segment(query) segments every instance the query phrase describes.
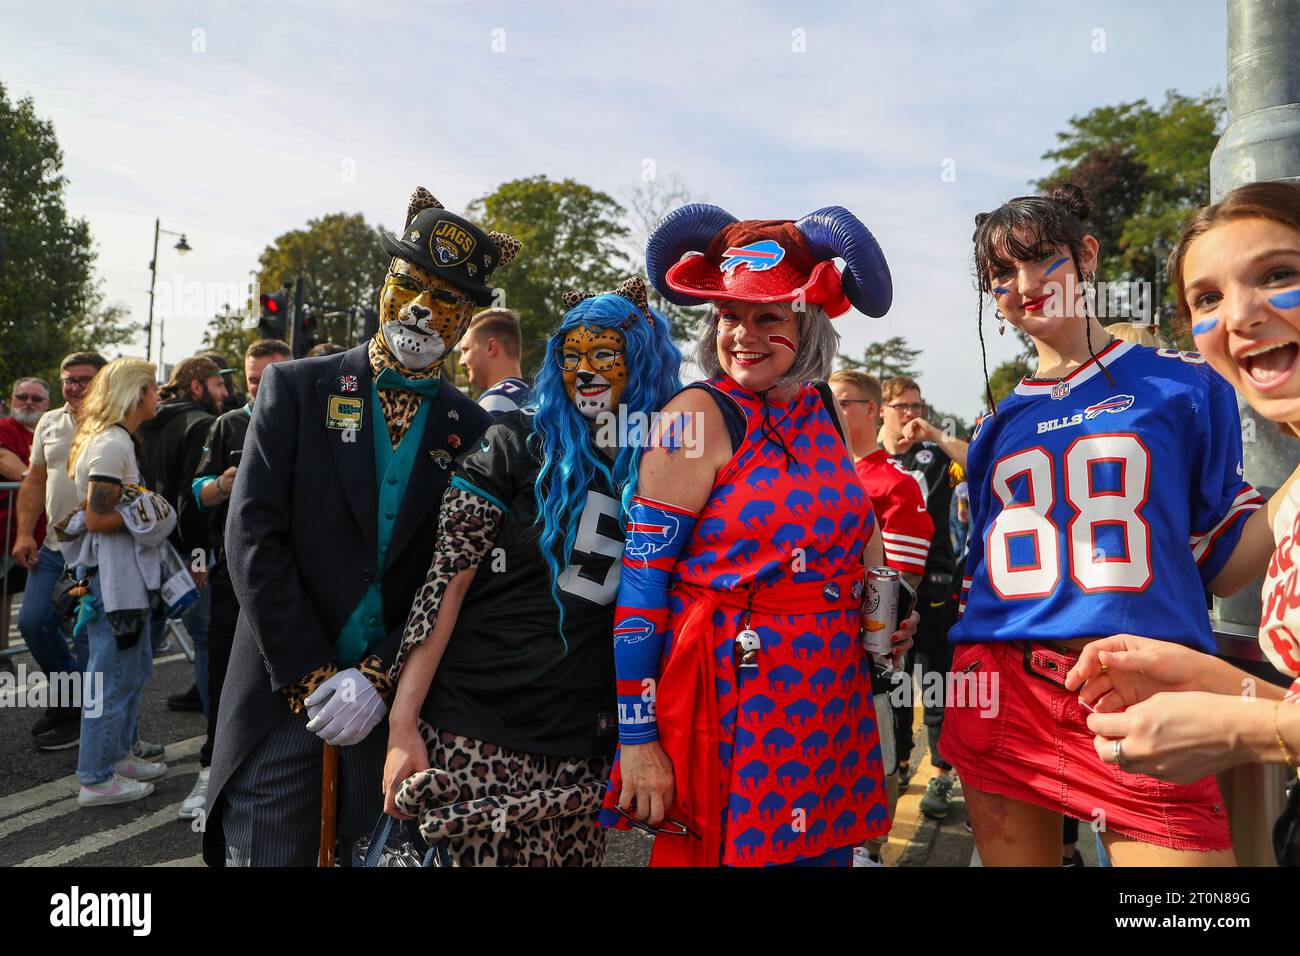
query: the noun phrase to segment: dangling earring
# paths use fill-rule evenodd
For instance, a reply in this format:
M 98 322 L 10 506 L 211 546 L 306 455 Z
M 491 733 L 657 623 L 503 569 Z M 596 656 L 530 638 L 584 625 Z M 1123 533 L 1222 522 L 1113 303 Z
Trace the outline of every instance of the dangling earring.
M 1085 317 L 1092 317 L 1095 313 L 1095 300 L 1096 296 L 1095 281 L 1095 271 L 1090 271 L 1084 275 L 1080 288 L 1084 297 Z
M 999 310 L 995 310 L 995 316 L 997 319 L 999 324 L 998 329 L 998 335 L 1005 335 L 1005 315 Z

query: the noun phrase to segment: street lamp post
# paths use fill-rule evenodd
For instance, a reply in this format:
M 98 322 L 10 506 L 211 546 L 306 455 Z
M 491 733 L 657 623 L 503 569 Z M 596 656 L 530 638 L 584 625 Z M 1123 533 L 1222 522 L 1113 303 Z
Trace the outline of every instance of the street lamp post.
M 160 228 L 160 219 L 155 218 L 155 232 L 153 246 L 153 254 L 150 264 L 151 279 L 149 293 L 149 305 L 148 320 L 146 326 L 146 360 L 152 360 L 152 340 L 157 258 L 159 238 L 162 233 L 178 236 L 179 240 L 174 247 L 182 255 L 192 250 L 186 239 L 185 234 Z M 160 344 L 160 359 L 161 357 L 161 342 Z

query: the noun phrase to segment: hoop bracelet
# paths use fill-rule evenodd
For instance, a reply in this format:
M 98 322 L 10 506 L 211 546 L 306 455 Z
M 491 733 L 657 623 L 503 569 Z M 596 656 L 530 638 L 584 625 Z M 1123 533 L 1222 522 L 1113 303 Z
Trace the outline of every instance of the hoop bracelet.
M 1278 720 L 1278 707 L 1282 701 L 1278 700 L 1274 704 L 1273 716 L 1276 739 L 1288 766 L 1295 770 L 1296 764 L 1293 755 L 1289 749 L 1280 731 Z

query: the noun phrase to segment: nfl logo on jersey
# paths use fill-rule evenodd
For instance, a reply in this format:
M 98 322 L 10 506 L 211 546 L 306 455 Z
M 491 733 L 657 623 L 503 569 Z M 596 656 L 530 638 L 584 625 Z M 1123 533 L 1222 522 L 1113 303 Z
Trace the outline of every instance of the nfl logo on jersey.
M 1051 390 L 1051 398 L 1054 400 L 1064 400 L 1070 393 L 1070 385 L 1068 381 L 1062 381 L 1053 386 Z

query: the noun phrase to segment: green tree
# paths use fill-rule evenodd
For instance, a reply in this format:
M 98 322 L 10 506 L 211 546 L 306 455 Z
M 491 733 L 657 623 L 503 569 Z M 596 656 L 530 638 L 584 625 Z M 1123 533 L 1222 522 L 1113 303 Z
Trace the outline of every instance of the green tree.
M 125 305 L 105 303 L 94 275 L 95 253 L 87 221 L 69 216 L 65 203 L 66 178 L 62 174 L 62 156 L 52 123 L 37 116 L 31 97 L 12 102 L 0 83 L 0 229 L 8 252 L 0 266 L 0 386 L 7 394 L 15 378 L 36 374 L 53 381 L 60 359 L 69 352 L 84 349 L 100 349 L 130 341 L 140 330 L 130 325 Z
M 492 274 L 492 284 L 500 290 L 502 304 L 520 313 L 523 348 L 522 363 L 526 372 L 535 367 L 547 336 L 565 312 L 561 297 L 565 290 L 597 291 L 611 288 L 633 270 L 623 248 L 629 233 L 623 207 L 611 196 L 570 179 L 555 182 L 542 175 L 504 183 L 492 193 L 472 201 L 465 216 L 485 229 L 502 231 L 517 237 L 523 244 L 520 254 L 510 265 Z
M 704 200 L 693 196 L 682 179 L 675 174 L 666 178 L 654 177 L 640 180 L 624 194 L 629 225 L 629 258 L 633 264 L 633 271 L 645 276 L 645 253 L 649 237 L 664 216 L 683 205 Z M 671 324 L 673 338 L 679 343 L 685 345 L 693 344 L 700 332 L 701 325 L 708 313 L 709 306 L 682 307 L 670 302 L 648 285 L 650 306 L 667 317 Z
M 304 228 L 293 230 L 278 237 L 261 255 L 259 281 L 262 292 L 273 292 L 300 276 L 305 280 L 304 300 L 325 308 L 317 311 L 318 321 L 317 336 L 347 346 L 358 344 L 350 339 L 350 310 L 376 306 L 389 259 L 380 242 L 378 228 L 367 224 L 361 214 L 332 213 L 309 221 Z M 352 323 L 354 328 L 360 328 L 360 321 Z
M 865 349 L 861 359 L 855 359 L 841 353 L 837 358 L 845 368 L 865 370 L 882 382 L 886 379 L 897 376 L 917 377 L 919 373 L 916 367 L 916 362 L 923 350 L 910 348 L 904 337 L 895 336 L 880 342 L 873 342 Z
M 1004 362 L 995 368 L 989 376 L 989 387 L 996 402 L 1000 402 L 1007 397 L 1023 377 L 1032 374 L 1032 369 L 1028 361 L 1022 357 L 1018 357 L 1011 360 Z M 987 398 L 982 392 L 979 401 L 981 407 L 985 407 L 987 403 Z
M 1084 187 L 1097 208 L 1088 227 L 1102 244 L 1098 276 L 1109 282 L 1147 281 L 1160 288 L 1160 324 L 1168 336 L 1190 342 L 1185 331 L 1171 328 L 1172 300 L 1163 281 L 1164 262 L 1186 220 L 1210 199 L 1209 162 L 1225 113 L 1225 103 L 1218 91 L 1191 98 L 1169 90 L 1162 106 L 1151 106 L 1145 99 L 1096 109 L 1070 119 L 1067 131 L 1057 133 L 1058 146 L 1043 155 L 1059 165 L 1035 185 L 1044 190 L 1061 181 L 1073 181 Z
M 217 315 L 210 321 L 204 337 L 203 346 L 204 350 L 213 350 L 222 354 L 232 366 L 240 370 L 237 376 L 238 381 L 242 383 L 243 358 L 248 346 L 261 337 L 260 333 L 255 326 L 250 326 L 247 317 L 237 312 L 232 312 L 228 304 L 221 314 Z

